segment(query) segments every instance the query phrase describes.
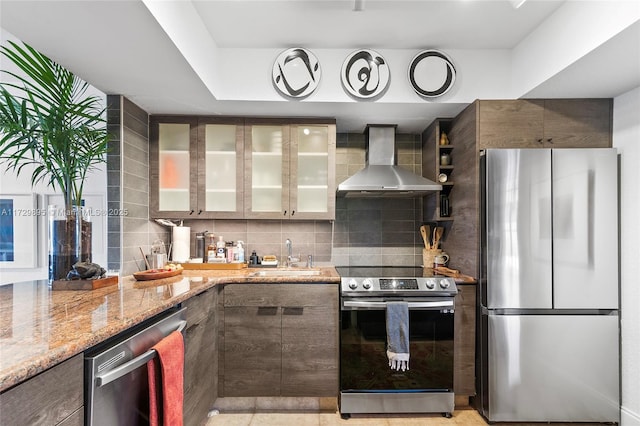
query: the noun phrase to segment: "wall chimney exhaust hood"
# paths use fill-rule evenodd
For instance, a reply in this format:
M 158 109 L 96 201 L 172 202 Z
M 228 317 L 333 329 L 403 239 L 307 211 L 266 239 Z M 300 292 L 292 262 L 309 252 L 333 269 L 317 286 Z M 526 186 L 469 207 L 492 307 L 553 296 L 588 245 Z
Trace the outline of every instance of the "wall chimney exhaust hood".
M 430 193 L 441 190 L 441 185 L 400 167 L 396 164 L 397 151 L 395 141 L 396 125 L 368 125 L 365 130 L 366 140 L 366 167 L 338 185 L 336 195 L 342 197 L 367 197 L 371 198 L 394 197 L 418 197 Z

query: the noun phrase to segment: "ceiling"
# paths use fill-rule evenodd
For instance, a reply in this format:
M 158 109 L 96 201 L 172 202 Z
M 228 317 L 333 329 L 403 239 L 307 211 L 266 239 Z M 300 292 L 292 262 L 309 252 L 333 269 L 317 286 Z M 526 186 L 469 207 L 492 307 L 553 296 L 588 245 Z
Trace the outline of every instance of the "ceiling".
M 473 52 L 512 51 L 551 18 L 566 2 L 562 0 L 530 0 L 517 9 L 510 0 L 462 0 L 430 1 L 364 0 L 214 1 L 184 0 L 172 2 L 174 9 L 171 27 L 153 14 L 155 0 L 83 1 L 62 1 L 0 0 L 0 26 L 12 35 L 32 45 L 83 78 L 104 93 L 124 95 L 151 114 L 180 114 L 274 116 L 327 116 L 336 118 L 339 132 L 361 131 L 366 124 L 380 122 L 397 124 L 400 132 L 420 132 L 433 118 L 454 116 L 476 98 L 461 92 L 448 98 L 429 100 L 417 99 L 414 93 L 382 96 L 374 102 L 358 102 L 348 98 L 341 89 L 317 99 L 314 93 L 302 102 L 284 99 L 270 86 L 268 96 L 235 95 L 243 89 L 228 71 L 217 77 L 218 94 L 202 71 L 212 63 L 206 52 L 218 50 L 224 58 L 259 52 L 274 60 L 278 51 L 299 46 L 323 52 L 349 52 L 365 48 L 394 52 L 432 48 L 444 51 Z M 640 85 L 640 23 L 636 22 L 525 93 L 516 93 L 514 97 L 614 97 Z M 323 74 L 323 82 L 332 82 L 337 78 Z M 474 69 L 459 69 L 458 73 L 473 73 Z M 362 5 L 364 10 L 354 11 L 356 4 Z

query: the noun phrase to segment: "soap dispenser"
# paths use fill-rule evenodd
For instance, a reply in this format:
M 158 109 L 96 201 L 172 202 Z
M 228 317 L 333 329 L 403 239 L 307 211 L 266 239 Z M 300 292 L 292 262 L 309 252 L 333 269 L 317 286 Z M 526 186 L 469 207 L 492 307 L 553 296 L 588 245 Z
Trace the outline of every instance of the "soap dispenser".
M 253 250 L 250 257 L 250 264 L 253 265 L 258 265 L 258 257 L 255 250 Z
M 219 258 L 227 260 L 226 259 L 226 244 L 223 236 L 219 236 L 216 245 L 216 257 Z
M 237 243 L 236 249 L 237 261 L 241 263 L 245 263 L 245 255 L 243 245 L 243 241 L 239 240 Z

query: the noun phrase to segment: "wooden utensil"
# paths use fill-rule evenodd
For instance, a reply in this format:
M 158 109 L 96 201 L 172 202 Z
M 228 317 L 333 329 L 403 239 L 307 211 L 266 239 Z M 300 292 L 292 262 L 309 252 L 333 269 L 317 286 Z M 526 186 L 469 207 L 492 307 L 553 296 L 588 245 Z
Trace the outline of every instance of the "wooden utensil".
M 442 237 L 444 231 L 444 227 L 436 227 L 434 230 L 433 245 L 433 249 L 437 249 L 440 241 Z
M 461 273 L 457 270 L 444 267 L 438 267 L 434 268 L 434 272 L 447 276 L 454 278 L 456 282 L 463 283 L 471 283 L 476 282 L 476 279 L 470 276 Z
M 430 232 L 430 228 L 429 226 L 421 225 L 420 230 L 422 237 L 424 243 L 425 249 L 429 250 L 431 248 L 430 245 L 429 236 Z
M 152 269 L 146 257 L 142 248 L 143 247 L 139 247 L 141 253 L 144 261 L 146 265 L 148 270 L 150 270 Z

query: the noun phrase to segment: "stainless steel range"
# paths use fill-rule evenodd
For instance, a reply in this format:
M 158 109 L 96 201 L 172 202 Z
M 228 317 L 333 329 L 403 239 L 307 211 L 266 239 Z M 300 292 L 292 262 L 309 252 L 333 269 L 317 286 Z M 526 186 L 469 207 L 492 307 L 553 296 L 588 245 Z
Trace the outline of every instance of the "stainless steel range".
M 433 274 L 421 267 L 336 267 L 341 279 L 340 303 L 341 308 L 340 357 L 340 413 L 345 418 L 355 413 L 441 413 L 449 418 L 454 408 L 453 379 L 453 357 L 454 299 L 457 293 L 455 281 L 451 278 Z M 391 305 L 406 305 L 408 312 L 404 319 L 408 329 L 408 361 L 406 370 L 393 368 L 389 352 L 389 335 L 397 323 L 389 324 L 388 311 Z

